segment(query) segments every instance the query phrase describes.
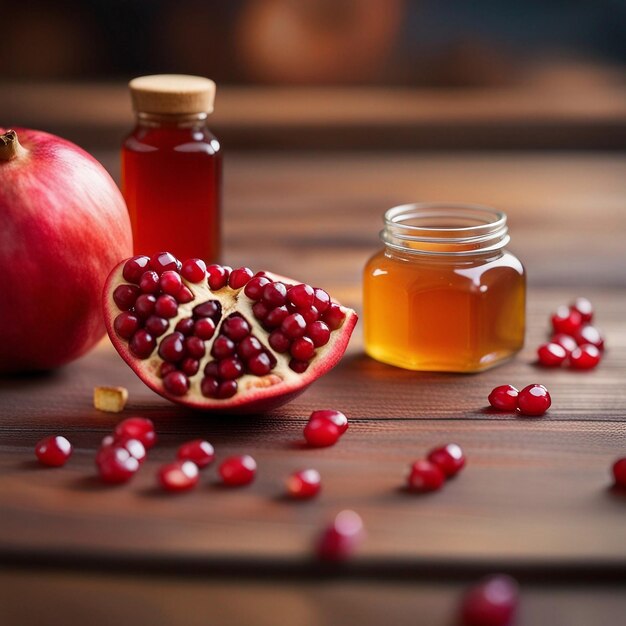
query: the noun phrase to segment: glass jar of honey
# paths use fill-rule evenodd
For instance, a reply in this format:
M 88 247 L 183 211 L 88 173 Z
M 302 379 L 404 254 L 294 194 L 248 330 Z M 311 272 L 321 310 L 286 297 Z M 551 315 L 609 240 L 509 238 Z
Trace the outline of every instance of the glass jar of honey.
M 367 262 L 364 272 L 364 321 L 365 349 L 368 355 L 384 363 L 412 370 L 459 372 L 476 372 L 495 366 L 512 356 L 523 347 L 525 328 L 525 272 L 522 263 L 505 248 L 509 241 L 506 215 L 493 209 L 475 205 L 439 204 L 408 204 L 389 209 L 384 215 L 384 228 L 379 235 L 385 247 Z
M 133 79 L 129 84 L 137 124 L 124 142 L 122 149 L 122 190 L 129 210 L 133 233 L 135 252 L 150 255 L 166 249 L 182 259 L 197 257 L 210 262 L 217 262 L 220 256 L 221 194 L 221 178 L 222 170 L 220 145 L 206 125 L 207 116 L 212 112 L 215 93 L 215 83 L 207 78 L 182 75 L 152 75 Z

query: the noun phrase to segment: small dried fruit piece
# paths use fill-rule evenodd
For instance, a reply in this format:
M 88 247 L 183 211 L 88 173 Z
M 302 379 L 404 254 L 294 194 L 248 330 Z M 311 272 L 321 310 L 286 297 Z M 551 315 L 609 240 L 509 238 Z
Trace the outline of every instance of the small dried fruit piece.
M 521 414 L 527 416 L 541 416 L 547 411 L 551 404 L 551 397 L 545 386 L 538 384 L 532 384 L 527 386 L 519 392 L 518 399 L 518 409 Z
M 185 443 L 180 446 L 177 453 L 177 458 L 180 460 L 189 460 L 195 463 L 200 468 L 206 467 L 212 463 L 215 455 L 213 446 L 208 441 L 201 439 L 197 439 Z
M 72 446 L 68 440 L 62 436 L 49 436 L 38 442 L 35 447 L 35 453 L 40 463 L 47 466 L 54 467 L 61 467 L 67 462 L 71 455 L 73 450 Z
M 157 476 L 159 484 L 164 490 L 172 492 L 180 492 L 189 490 L 195 486 L 199 480 L 199 473 L 198 466 L 193 462 L 189 460 L 178 460 L 162 466 L 159 470 Z
M 307 469 L 296 472 L 289 477 L 286 485 L 289 496 L 296 499 L 306 499 L 311 498 L 319 493 L 321 486 L 321 478 L 319 472 L 314 469 Z
M 462 601 L 461 611 L 461 620 L 462 626 L 510 626 L 513 622 L 518 604 L 518 585 L 510 576 L 496 575 L 487 578 L 469 590 L 465 595 Z
M 332 522 L 322 533 L 318 540 L 316 547 L 317 557 L 324 561 L 337 562 L 346 560 L 351 557 L 363 540 L 365 535 L 363 522 L 360 516 L 356 512 L 349 510 L 344 510 L 339 513 Z
M 616 460 L 612 467 L 612 472 L 614 480 L 616 485 L 622 488 L 626 488 L 626 457 Z
M 257 464 L 253 457 L 249 455 L 244 455 L 240 456 L 234 456 L 223 461 L 219 468 L 220 475 L 224 484 L 228 486 L 242 486 L 251 483 L 254 479 L 256 475 Z
M 460 446 L 454 443 L 450 443 L 432 450 L 429 454 L 427 458 L 430 462 L 437 466 L 444 473 L 446 477 L 453 477 L 465 466 L 466 462 L 465 456 Z
M 411 466 L 407 480 L 409 490 L 421 493 L 435 491 L 442 487 L 446 478 L 444 472 L 436 465 L 428 460 L 418 460 Z
M 125 408 L 128 398 L 128 390 L 123 387 L 107 387 L 103 386 L 94 388 L 94 398 L 93 396 L 94 407 L 98 410 L 106 412 L 119 413 Z
M 517 408 L 518 390 L 511 385 L 501 385 L 492 390 L 488 397 L 488 401 L 493 408 L 503 411 L 515 411 Z

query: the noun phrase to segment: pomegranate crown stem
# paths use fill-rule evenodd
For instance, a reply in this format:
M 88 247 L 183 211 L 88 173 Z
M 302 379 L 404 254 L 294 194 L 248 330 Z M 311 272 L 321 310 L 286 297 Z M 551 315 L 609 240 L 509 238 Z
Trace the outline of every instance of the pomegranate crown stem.
M 17 133 L 13 130 L 8 130 L 0 135 L 0 161 L 9 161 L 26 153 L 26 150 L 21 145 L 18 139 Z

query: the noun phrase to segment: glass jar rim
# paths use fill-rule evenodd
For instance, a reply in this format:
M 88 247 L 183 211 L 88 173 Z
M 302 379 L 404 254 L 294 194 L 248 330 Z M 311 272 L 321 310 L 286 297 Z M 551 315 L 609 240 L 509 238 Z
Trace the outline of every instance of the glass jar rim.
M 506 213 L 484 205 L 476 204 L 438 202 L 434 203 L 421 202 L 399 205 L 386 211 L 384 217 L 385 228 L 380 233 L 381 240 L 390 248 L 416 254 L 451 255 L 462 255 L 481 254 L 501 249 L 507 245 L 510 239 L 508 232 Z

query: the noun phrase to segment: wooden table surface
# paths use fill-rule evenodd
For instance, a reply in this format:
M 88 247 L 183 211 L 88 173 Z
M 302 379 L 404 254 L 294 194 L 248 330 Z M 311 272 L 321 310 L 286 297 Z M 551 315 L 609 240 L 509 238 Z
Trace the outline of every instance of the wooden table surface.
M 513 248 L 526 264 L 529 274 L 528 333 L 525 349 L 509 364 L 476 376 L 408 372 L 376 363 L 363 355 L 359 326 L 341 365 L 289 405 L 266 415 L 244 417 L 209 416 L 172 406 L 143 386 L 105 341 L 83 359 L 51 375 L 0 380 L 0 624 L 105 624 L 118 623 L 302 626 L 336 624 L 451 625 L 461 589 L 482 574 L 504 570 L 522 582 L 522 610 L 518 626 L 618 624 L 626 613 L 626 494 L 612 489 L 608 471 L 615 457 L 626 455 L 626 245 L 626 159 L 619 154 L 585 153 L 350 154 L 231 154 L 227 160 L 225 222 L 226 262 L 285 272 L 329 289 L 341 301 L 360 310 L 360 269 L 376 247 L 382 212 L 394 204 L 418 199 L 483 202 L 509 212 Z M 577 295 L 587 295 L 597 307 L 597 324 L 606 332 L 608 350 L 595 372 L 545 371 L 533 365 L 535 347 L 545 337 L 550 310 Z M 259 463 L 258 480 L 246 489 L 224 490 L 217 485 L 215 468 L 205 471 L 200 488 L 179 497 L 164 496 L 155 487 L 154 471 L 183 441 L 200 436 L 210 439 L 220 459 L 232 453 L 251 453 Z M 126 486 L 102 487 L 94 476 L 93 457 L 102 436 L 127 414 L 153 418 L 161 440 L 136 478 Z M 408 464 L 446 440 L 461 443 L 469 459 L 465 472 L 436 494 L 416 497 L 401 490 Z M 362 514 L 368 537 L 354 560 L 338 568 L 319 567 L 312 557 L 311 543 L 322 525 L 345 507 Z M 523 385 L 541 381 L 551 390 L 553 406 L 545 417 L 527 420 L 485 410 L 487 394 L 497 384 Z M 303 448 L 301 431 L 310 410 L 327 407 L 342 409 L 350 418 L 350 429 L 338 445 L 321 451 Z M 32 445 L 46 434 L 65 433 L 75 445 L 75 455 L 65 468 L 48 471 L 35 464 Z M 283 479 L 291 470 L 311 466 L 320 470 L 325 484 L 318 500 L 291 503 L 283 497 Z M 131 401 L 121 416 L 97 412 L 90 406 L 93 385 L 128 386 Z M 117 166 L 115 154 L 96 154 L 114 172 Z

